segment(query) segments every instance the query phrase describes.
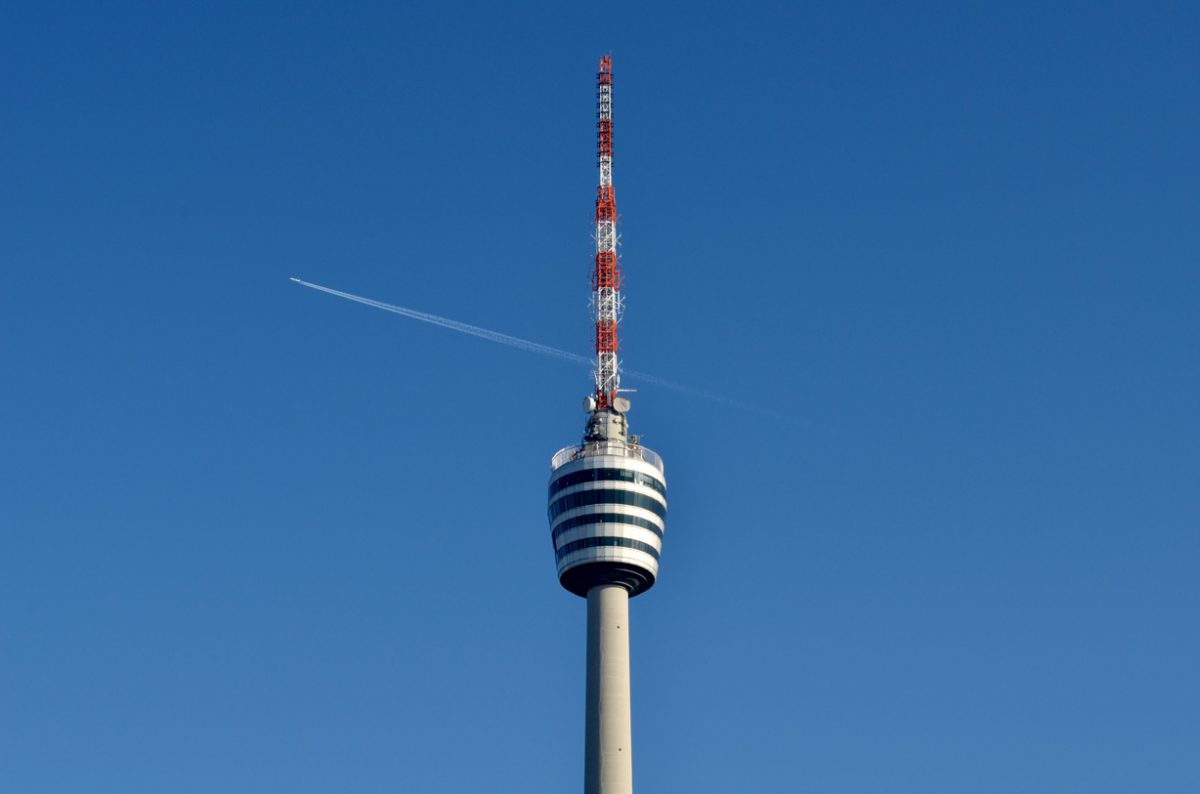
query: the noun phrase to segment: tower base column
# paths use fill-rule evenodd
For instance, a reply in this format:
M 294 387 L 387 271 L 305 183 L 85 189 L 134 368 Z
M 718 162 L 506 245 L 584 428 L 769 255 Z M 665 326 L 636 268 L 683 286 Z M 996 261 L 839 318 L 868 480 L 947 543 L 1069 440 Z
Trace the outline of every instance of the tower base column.
M 607 584 L 591 588 L 587 594 L 587 652 L 585 758 L 585 794 L 632 794 L 631 724 L 629 651 L 628 592 L 623 586 Z

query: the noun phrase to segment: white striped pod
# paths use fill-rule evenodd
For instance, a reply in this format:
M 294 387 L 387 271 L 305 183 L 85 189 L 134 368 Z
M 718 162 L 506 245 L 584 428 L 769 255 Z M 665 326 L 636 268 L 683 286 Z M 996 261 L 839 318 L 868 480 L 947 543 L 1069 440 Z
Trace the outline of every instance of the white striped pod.
M 602 584 L 621 584 L 634 596 L 649 589 L 657 578 L 664 535 L 667 506 L 665 476 L 659 460 L 653 453 L 641 456 L 631 448 L 623 455 L 618 444 L 604 445 L 603 454 L 587 454 L 587 449 L 552 470 L 548 490 L 548 515 L 560 582 L 570 592 L 584 597 L 592 587 Z

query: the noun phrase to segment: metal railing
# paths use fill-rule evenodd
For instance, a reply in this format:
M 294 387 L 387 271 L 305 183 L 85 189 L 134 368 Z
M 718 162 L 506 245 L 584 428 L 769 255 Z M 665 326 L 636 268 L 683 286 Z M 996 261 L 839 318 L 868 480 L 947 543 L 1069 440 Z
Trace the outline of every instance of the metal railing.
M 565 464 L 583 457 L 603 455 L 610 455 L 638 459 L 648 463 L 664 473 L 664 466 L 662 458 L 652 450 L 640 445 L 601 441 L 574 445 L 563 448 L 554 455 L 551 462 L 551 469 L 555 470 Z

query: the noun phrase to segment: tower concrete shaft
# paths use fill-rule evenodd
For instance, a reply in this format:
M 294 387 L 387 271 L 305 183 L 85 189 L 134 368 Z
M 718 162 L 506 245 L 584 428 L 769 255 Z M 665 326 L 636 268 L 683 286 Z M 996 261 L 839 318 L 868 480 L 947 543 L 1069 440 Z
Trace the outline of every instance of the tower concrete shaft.
M 632 794 L 632 762 L 628 592 L 622 585 L 607 584 L 594 587 L 587 593 L 587 648 L 585 754 L 585 794 Z

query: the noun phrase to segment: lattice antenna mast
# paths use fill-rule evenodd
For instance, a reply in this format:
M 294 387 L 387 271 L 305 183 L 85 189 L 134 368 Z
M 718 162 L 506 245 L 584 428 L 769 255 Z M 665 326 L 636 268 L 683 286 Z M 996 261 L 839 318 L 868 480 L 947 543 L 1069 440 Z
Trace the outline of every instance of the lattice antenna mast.
M 612 122 L 612 83 L 611 56 L 605 55 L 600 59 L 598 75 L 598 160 L 600 176 L 596 202 L 596 255 L 593 276 L 593 298 L 596 358 L 594 372 L 596 391 L 596 410 L 605 410 L 612 406 L 620 385 L 618 363 L 618 326 L 622 309 L 620 286 L 621 279 L 617 251 L 615 195 L 612 180 L 613 133 Z

